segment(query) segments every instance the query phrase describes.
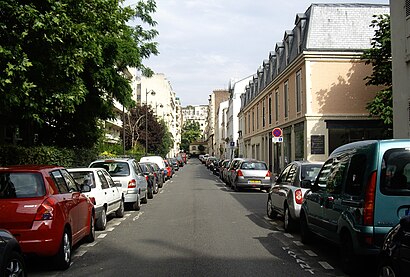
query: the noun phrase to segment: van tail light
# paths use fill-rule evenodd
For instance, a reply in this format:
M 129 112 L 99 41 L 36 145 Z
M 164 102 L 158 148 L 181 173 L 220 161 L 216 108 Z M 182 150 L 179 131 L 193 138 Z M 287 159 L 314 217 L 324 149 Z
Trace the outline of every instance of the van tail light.
M 271 177 L 271 173 L 268 169 L 266 176 L 264 177 Z
M 363 217 L 363 224 L 366 225 L 373 225 L 374 221 L 374 203 L 375 199 L 376 183 L 376 171 L 374 171 L 370 175 L 366 189 L 364 206 Z
M 301 189 L 297 189 L 296 191 L 295 189 L 295 200 L 297 204 L 302 204 L 303 200 L 303 196 L 302 191 Z
M 241 170 L 238 170 L 237 172 L 237 176 L 243 176 L 243 174 Z
M 48 220 L 52 220 L 54 215 L 53 216 L 55 201 L 52 199 L 48 198 L 38 207 L 34 220 L 37 221 Z
M 137 183 L 135 179 L 133 179 L 129 181 L 128 184 L 128 188 L 136 188 L 137 184 Z

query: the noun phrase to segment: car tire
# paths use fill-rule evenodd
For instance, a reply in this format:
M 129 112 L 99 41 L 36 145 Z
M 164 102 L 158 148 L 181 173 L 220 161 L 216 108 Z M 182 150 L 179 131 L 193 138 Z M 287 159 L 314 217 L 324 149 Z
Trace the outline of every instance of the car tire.
M 137 196 L 137 201 L 133 203 L 132 208 L 134 209 L 132 210 L 139 211 L 141 207 L 141 201 L 139 193 Z
M 3 265 L 0 269 L 0 276 L 18 276 L 25 277 L 28 275 L 27 274 L 24 257 L 18 252 L 16 251 L 12 251 L 9 256 L 7 260 L 5 260 Z
M 68 269 L 70 265 L 71 261 L 72 247 L 71 237 L 71 233 L 67 229 L 64 229 L 64 230 L 59 250 L 55 258 L 57 269 L 64 270 Z
M 105 208 L 103 208 L 101 212 L 101 213 L 100 217 L 96 220 L 95 227 L 98 230 L 104 230 L 106 229 L 107 221 L 107 217 Z
M 148 190 L 148 192 L 147 196 L 149 199 L 153 199 L 154 195 L 154 188 L 152 188 Z
M 290 213 L 289 206 L 287 205 L 285 206 L 284 217 L 284 227 L 285 231 L 289 233 L 290 232 L 294 230 L 295 226 L 295 221 L 292 217 Z
M 155 187 L 154 192 L 152 193 L 157 194 L 158 194 L 159 190 L 159 188 L 160 188 L 158 184 L 156 184 Z
M 311 242 L 313 234 L 311 232 L 308 225 L 306 217 L 304 213 L 301 213 L 300 216 L 300 230 L 301 242 L 305 244 L 309 244 Z
M 357 257 L 354 252 L 353 243 L 352 239 L 350 235 L 351 234 L 344 232 L 346 233 L 342 233 L 341 238 L 340 253 L 342 265 L 342 270 L 347 274 L 351 274 L 356 267 L 357 263 Z
M 95 241 L 95 217 L 92 213 L 90 220 L 90 230 L 89 234 L 85 237 L 85 241 L 88 243 L 91 243 Z
M 145 194 L 144 198 L 141 199 L 141 203 L 143 204 L 147 204 L 148 202 L 148 193 L 147 195 L 148 188 L 145 192 Z
M 269 196 L 267 203 L 267 216 L 271 219 L 275 219 L 277 215 L 277 214 L 272 207 L 272 201 L 270 197 Z
M 399 273 L 389 260 L 385 259 L 381 261 L 379 266 L 378 267 L 377 272 L 377 276 L 380 277 L 396 277 L 401 275 Z
M 124 201 L 125 200 L 121 199 L 120 204 L 120 206 L 116 212 L 116 216 L 117 218 L 121 218 L 124 217 L 124 213 L 125 209 L 124 206 Z

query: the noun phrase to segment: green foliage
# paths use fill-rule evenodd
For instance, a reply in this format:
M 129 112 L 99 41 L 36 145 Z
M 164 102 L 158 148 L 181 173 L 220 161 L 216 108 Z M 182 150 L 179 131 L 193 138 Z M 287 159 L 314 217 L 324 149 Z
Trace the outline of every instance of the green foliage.
M 0 151 L 2 154 L 0 157 L 0 166 L 13 165 L 26 164 L 49 165 L 57 165 L 67 167 L 87 167 L 89 163 L 97 158 L 97 151 L 94 149 L 72 149 L 52 147 L 43 146 L 35 147 L 25 147 L 13 145 L 0 145 Z
M 105 120 L 114 117 L 113 102 L 117 100 L 127 107 L 132 105 L 132 91 L 125 72 L 128 67 L 134 67 L 148 75 L 152 74 L 152 70 L 144 66 L 142 61 L 150 56 L 158 54 L 157 43 L 152 41 L 159 33 L 154 29 L 145 29 L 143 25 L 152 28 L 157 24 L 150 15 L 156 11 L 156 4 L 154 0 L 141 0 L 131 7 L 122 7 L 122 0 L 62 0 L 48 0 L 40 1 L 26 0 L 18 1 L 6 0 L 0 2 L 1 19 L 0 24 L 0 105 L 0 115 L 5 125 L 11 126 L 27 124 L 36 128 L 40 134 L 48 134 L 39 136 L 39 143 L 51 145 L 90 147 L 99 139 L 97 119 Z M 134 26 L 128 25 L 132 19 L 140 23 Z
M 189 152 L 189 146 L 192 142 L 196 141 L 201 138 L 201 132 L 199 123 L 195 121 L 190 121 L 190 120 L 186 122 L 185 122 L 182 128 L 181 137 L 181 147 L 185 152 Z
M 367 108 L 371 116 L 376 116 L 381 118 L 385 125 L 387 131 L 385 135 L 388 137 L 392 136 L 393 115 L 392 92 L 392 72 L 391 49 L 390 18 L 390 15 L 375 15 L 370 26 L 375 28 L 375 34 L 371 43 L 372 47 L 364 52 L 362 58 L 366 64 L 371 64 L 373 68 L 373 72 L 372 75 L 365 78 L 367 81 L 366 85 L 384 86 L 386 88 L 376 93 L 375 97 L 372 101 L 368 103 Z

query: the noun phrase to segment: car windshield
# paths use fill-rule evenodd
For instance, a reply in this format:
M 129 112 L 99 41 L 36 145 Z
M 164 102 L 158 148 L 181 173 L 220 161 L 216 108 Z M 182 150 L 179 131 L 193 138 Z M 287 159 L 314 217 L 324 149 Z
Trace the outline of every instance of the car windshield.
M 94 180 L 94 176 L 92 171 L 76 171 L 78 172 L 69 171 L 69 172 L 73 177 L 77 184 L 82 185 L 86 184 L 87 185 L 91 186 L 91 188 L 95 188 L 96 186 Z
M 14 173 L 7 172 L 5 173 L 0 173 L 0 199 L 19 198 L 24 198 L 44 196 L 45 194 L 45 189 L 43 179 L 41 175 L 37 173 L 20 173 L 22 172 Z
M 243 162 L 241 165 L 241 169 L 248 170 L 267 170 L 267 165 L 265 163 L 261 162 Z
M 301 168 L 301 179 L 303 180 L 307 180 L 314 181 L 316 178 L 321 168 L 321 165 L 319 164 L 308 164 L 306 165 L 302 165 Z
M 124 162 L 106 161 L 104 162 L 97 162 L 92 164 L 91 167 L 94 168 L 105 168 L 109 174 L 113 177 L 128 176 L 130 175 L 130 169 L 128 163 Z

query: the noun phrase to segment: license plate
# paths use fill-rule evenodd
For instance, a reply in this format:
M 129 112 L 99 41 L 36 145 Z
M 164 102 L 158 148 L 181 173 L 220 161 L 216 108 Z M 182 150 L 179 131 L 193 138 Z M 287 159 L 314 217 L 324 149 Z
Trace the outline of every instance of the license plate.
M 248 184 L 259 184 L 262 182 L 259 180 L 250 180 L 249 179 Z

